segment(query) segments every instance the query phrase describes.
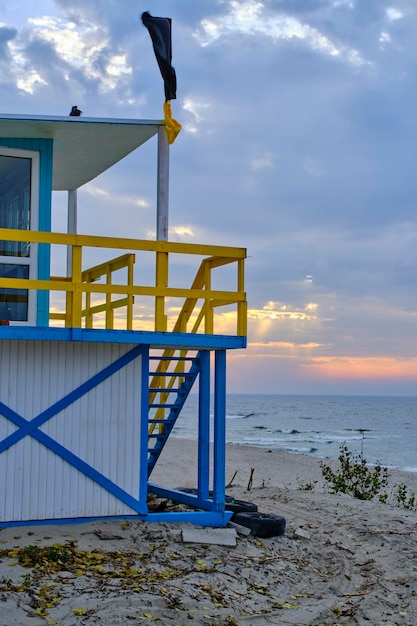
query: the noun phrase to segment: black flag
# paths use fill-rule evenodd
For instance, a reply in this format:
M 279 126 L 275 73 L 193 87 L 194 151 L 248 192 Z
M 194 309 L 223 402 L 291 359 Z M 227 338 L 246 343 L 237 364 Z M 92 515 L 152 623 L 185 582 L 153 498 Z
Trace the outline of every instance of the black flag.
M 152 41 L 155 54 L 164 82 L 165 96 L 165 100 L 169 101 L 176 98 L 176 76 L 175 71 L 171 64 L 172 58 L 171 18 L 152 17 L 147 11 L 142 14 L 142 21 L 144 25 L 148 30 Z

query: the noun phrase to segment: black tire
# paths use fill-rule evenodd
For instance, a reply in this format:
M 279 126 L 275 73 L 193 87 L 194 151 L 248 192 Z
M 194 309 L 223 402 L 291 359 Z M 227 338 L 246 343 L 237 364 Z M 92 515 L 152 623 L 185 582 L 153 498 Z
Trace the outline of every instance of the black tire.
M 226 496 L 225 510 L 233 512 L 232 520 L 235 521 L 236 515 L 240 513 L 248 512 L 257 512 L 258 508 L 256 504 L 249 502 L 241 500 L 237 500 L 230 496 Z
M 256 512 L 243 512 L 236 515 L 234 521 L 238 524 L 250 528 L 251 534 L 258 537 L 265 538 L 284 535 L 286 527 L 286 522 L 285 518 L 271 514 Z

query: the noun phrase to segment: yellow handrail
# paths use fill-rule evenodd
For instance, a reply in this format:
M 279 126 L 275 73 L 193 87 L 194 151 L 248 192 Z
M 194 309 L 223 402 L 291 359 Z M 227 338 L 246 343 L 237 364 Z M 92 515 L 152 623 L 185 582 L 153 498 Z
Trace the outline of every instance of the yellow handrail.
M 22 241 L 53 246 L 62 245 L 72 248 L 71 276 L 67 277 L 51 277 L 47 279 L 34 279 L 0 278 L 0 288 L 11 289 L 30 289 L 66 293 L 65 313 L 54 312 L 49 316 L 55 320 L 65 320 L 66 327 L 92 327 L 92 315 L 105 312 L 106 318 L 105 328 L 114 328 L 113 312 L 115 308 L 126 307 L 127 315 L 127 328 L 133 328 L 133 296 L 154 299 L 154 331 L 167 331 L 166 299 L 171 298 L 183 300 L 180 314 L 171 330 L 175 332 L 187 332 L 187 325 L 193 313 L 198 316 L 190 332 L 198 332 L 204 319 L 204 332 L 211 335 L 214 331 L 214 310 L 220 306 L 236 304 L 236 335 L 246 336 L 246 299 L 243 272 L 246 250 L 242 248 L 160 241 L 155 241 L 8 229 L 0 228 L 0 240 Z M 198 255 L 203 257 L 190 289 L 170 286 L 169 279 L 173 263 L 172 254 L 179 255 Z M 155 279 L 152 285 L 137 284 L 134 280 L 133 265 L 135 252 L 149 252 L 155 255 Z M 107 248 L 111 250 L 130 250 L 128 254 L 95 266 L 86 271 L 81 268 L 85 248 Z M 231 290 L 212 289 L 212 269 L 233 263 L 237 263 L 237 280 L 235 288 Z M 113 284 L 112 273 L 123 267 L 128 267 L 127 284 Z M 94 294 L 103 294 L 106 303 L 92 306 L 90 296 Z M 107 279 L 105 283 L 93 282 L 103 276 Z M 200 310 L 195 313 L 198 301 L 201 301 Z M 123 296 L 116 300 L 113 296 Z

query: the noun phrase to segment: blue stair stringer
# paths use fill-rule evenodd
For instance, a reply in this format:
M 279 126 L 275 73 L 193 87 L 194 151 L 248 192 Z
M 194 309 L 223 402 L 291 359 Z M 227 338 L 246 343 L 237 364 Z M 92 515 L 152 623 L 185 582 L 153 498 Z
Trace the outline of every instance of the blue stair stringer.
M 150 356 L 150 363 L 157 361 L 158 365 L 155 371 L 149 371 L 150 380 L 148 418 L 148 479 L 151 474 L 188 396 L 200 371 L 200 363 L 199 352 L 194 356 Z

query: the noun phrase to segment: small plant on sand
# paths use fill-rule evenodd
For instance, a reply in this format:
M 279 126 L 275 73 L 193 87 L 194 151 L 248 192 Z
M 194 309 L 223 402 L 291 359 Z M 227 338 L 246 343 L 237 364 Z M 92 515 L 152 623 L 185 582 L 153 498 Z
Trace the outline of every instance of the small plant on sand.
M 381 493 L 381 491 L 387 487 L 389 474 L 387 468 L 383 468 L 378 464 L 374 466 L 368 466 L 367 462 L 363 455 L 363 450 L 360 454 L 354 455 L 345 444 L 340 446 L 340 452 L 338 458 L 340 466 L 338 471 L 333 471 L 330 466 L 322 462 L 320 464 L 323 477 L 330 486 L 332 493 L 345 493 L 361 500 L 370 500 Z
M 301 491 L 313 491 L 315 486 L 316 485 L 318 481 L 316 480 L 311 480 L 303 481 L 299 478 L 297 478 L 297 485 L 298 483 L 297 489 Z
M 416 510 L 417 507 L 416 494 L 413 492 L 409 494 L 407 488 L 405 484 L 402 483 L 396 486 L 396 491 L 394 495 L 397 505 L 398 506 L 408 510 Z

